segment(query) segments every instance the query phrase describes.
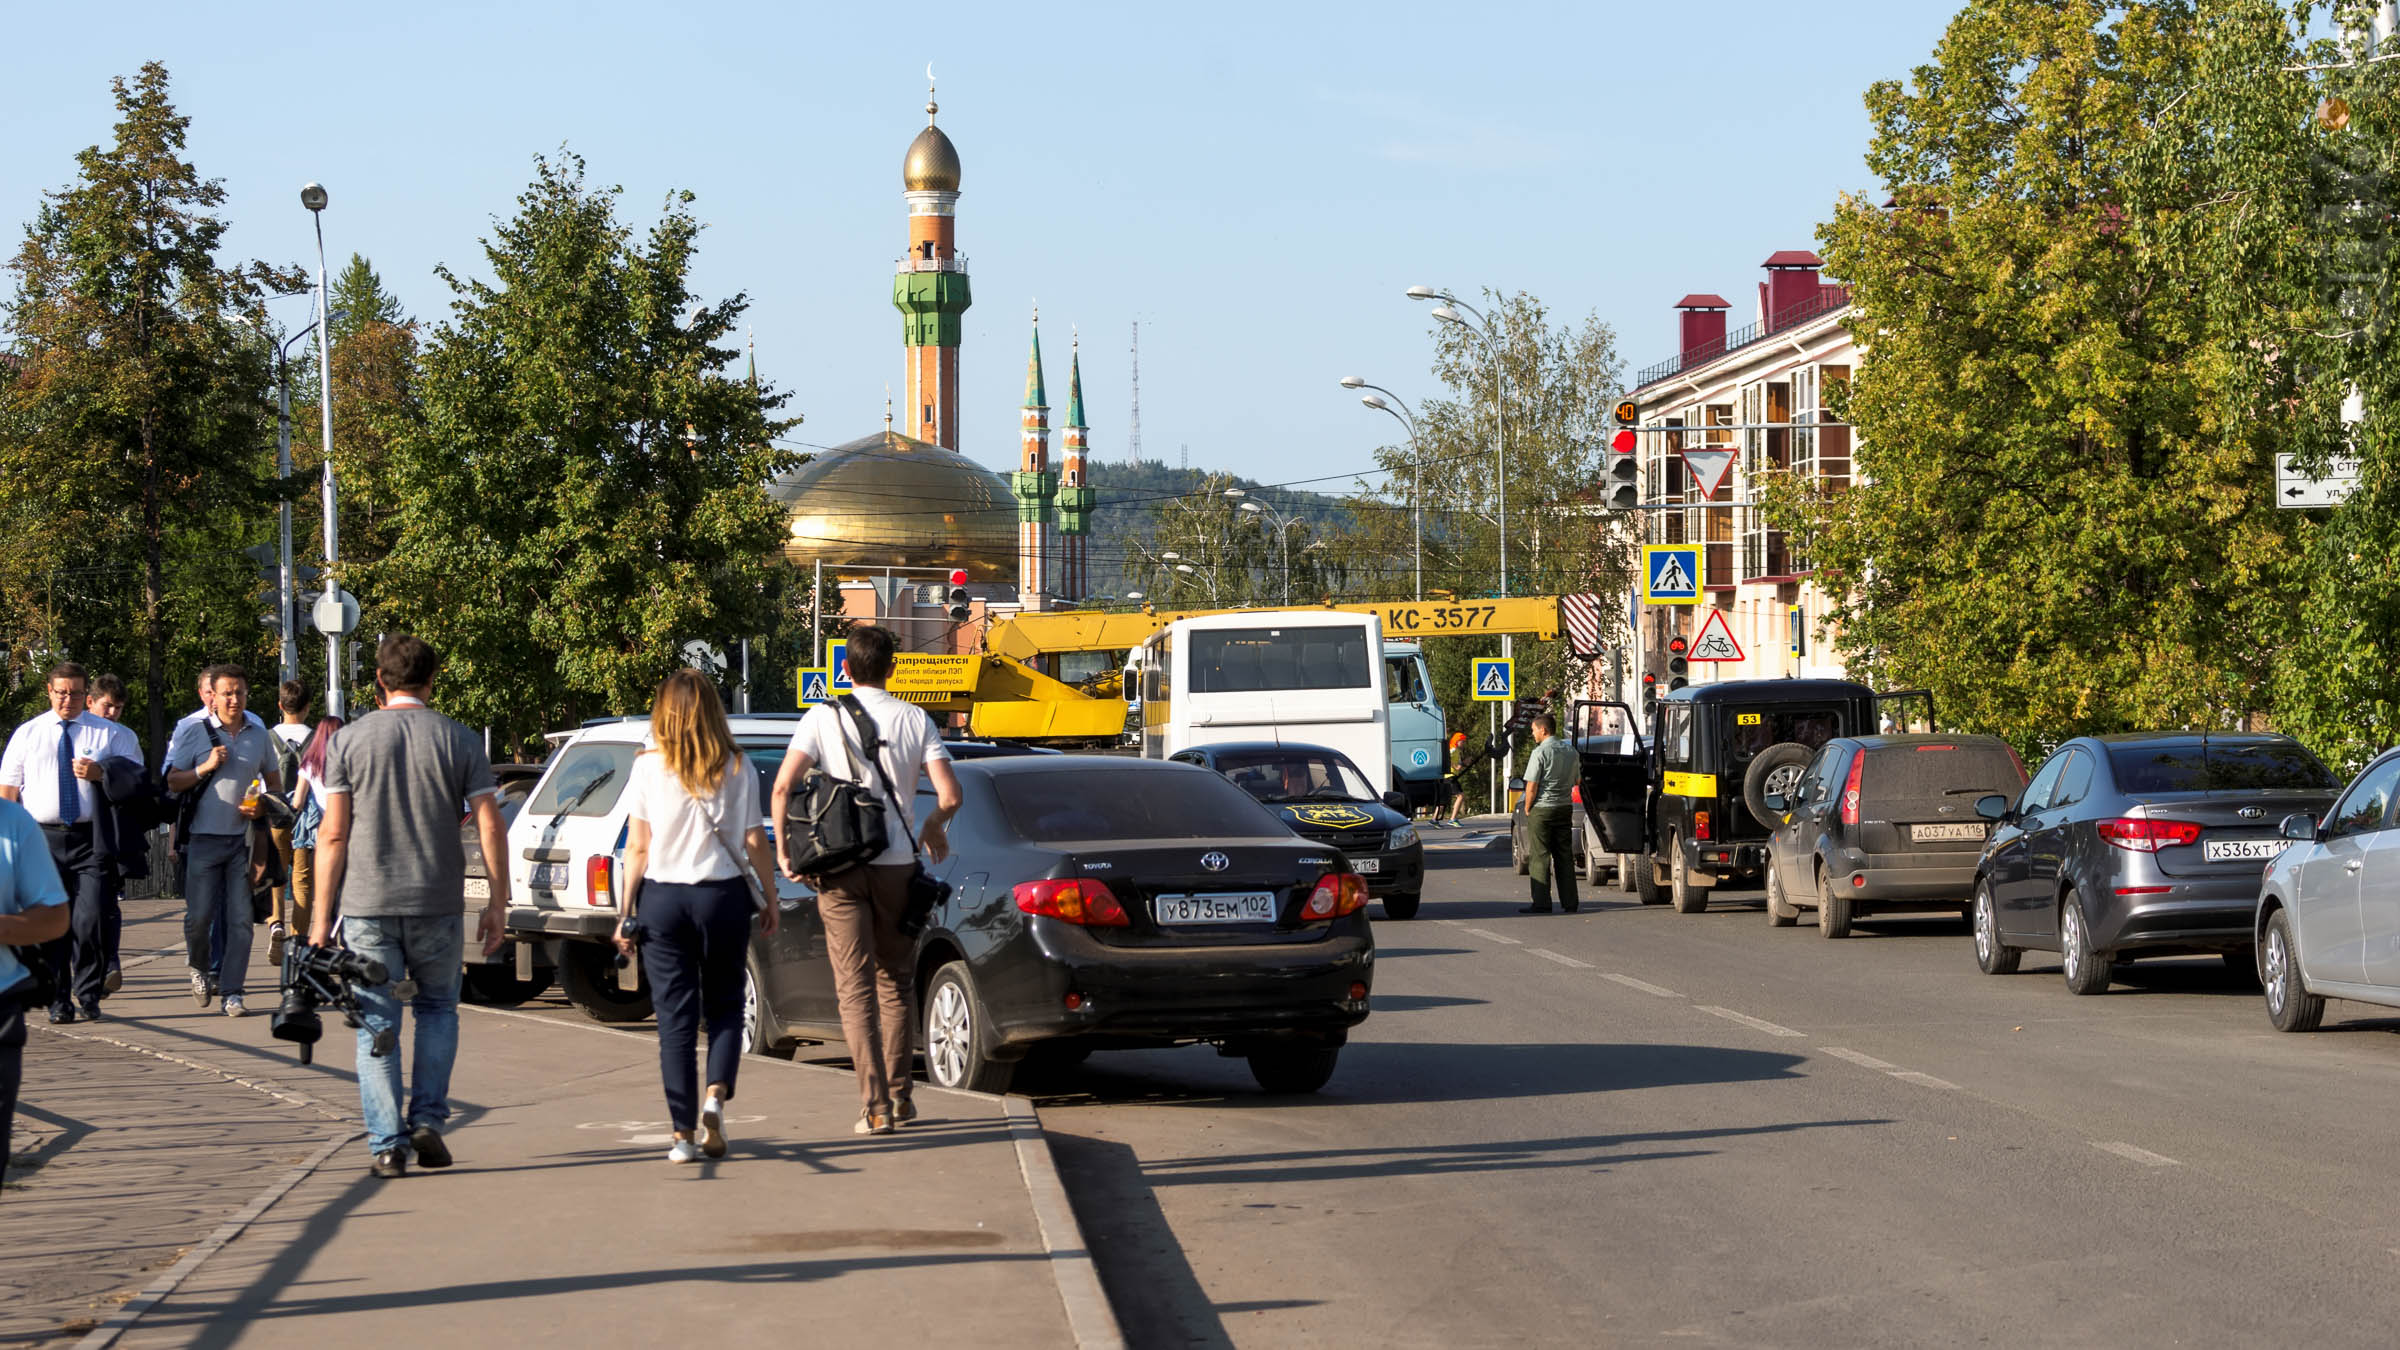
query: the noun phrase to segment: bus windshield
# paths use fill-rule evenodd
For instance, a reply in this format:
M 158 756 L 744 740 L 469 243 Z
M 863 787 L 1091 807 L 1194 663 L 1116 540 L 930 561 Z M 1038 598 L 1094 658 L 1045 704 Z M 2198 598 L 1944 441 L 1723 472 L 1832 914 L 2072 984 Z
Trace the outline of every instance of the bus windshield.
M 1190 691 L 1194 694 L 1263 692 L 1268 691 L 1370 689 L 1373 658 L 1366 625 L 1352 627 L 1202 628 L 1189 631 Z

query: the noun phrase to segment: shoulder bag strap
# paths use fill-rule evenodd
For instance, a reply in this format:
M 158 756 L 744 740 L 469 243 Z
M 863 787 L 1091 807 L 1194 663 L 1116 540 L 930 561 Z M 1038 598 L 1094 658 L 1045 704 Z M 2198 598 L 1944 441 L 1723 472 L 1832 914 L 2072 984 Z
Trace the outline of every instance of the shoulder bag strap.
M 765 910 L 769 898 L 761 891 L 756 873 L 738 839 L 728 833 L 728 822 L 723 816 L 710 812 L 706 805 L 695 798 L 695 803 L 709 821 L 715 839 L 730 855 L 736 866 L 738 875 L 751 895 L 755 908 Z M 737 791 L 751 787 L 741 777 L 748 772 L 746 760 L 737 753 L 727 773 L 737 784 Z

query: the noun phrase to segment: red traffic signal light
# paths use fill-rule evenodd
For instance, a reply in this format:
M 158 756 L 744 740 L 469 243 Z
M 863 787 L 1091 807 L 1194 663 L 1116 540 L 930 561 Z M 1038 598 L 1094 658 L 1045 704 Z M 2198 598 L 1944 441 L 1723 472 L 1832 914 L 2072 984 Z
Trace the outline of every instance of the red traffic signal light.
M 1688 651 L 1688 641 L 1683 637 L 1679 635 L 1672 638 L 1668 644 L 1668 651 L 1673 654 L 1680 655 Z
M 1611 448 L 1614 453 L 1629 455 L 1635 452 L 1637 444 L 1637 437 L 1635 432 L 1629 428 L 1618 430 L 1611 439 Z
M 965 569 L 961 568 L 952 570 L 949 574 L 949 584 L 953 587 L 963 587 L 969 582 L 969 572 Z

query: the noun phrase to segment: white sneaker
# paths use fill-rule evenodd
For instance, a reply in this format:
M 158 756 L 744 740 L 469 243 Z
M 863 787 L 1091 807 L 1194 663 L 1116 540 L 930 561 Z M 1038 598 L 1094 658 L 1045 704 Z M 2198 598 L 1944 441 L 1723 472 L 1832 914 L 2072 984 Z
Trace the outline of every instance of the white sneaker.
M 722 1158 L 728 1149 L 723 1128 L 723 1101 L 712 1097 L 705 1100 L 698 1117 L 697 1136 L 700 1150 L 710 1158 Z
M 667 1155 L 667 1160 L 674 1164 L 688 1164 L 698 1160 L 699 1152 L 691 1140 L 679 1139 L 674 1142 Z
M 210 982 L 205 974 L 195 970 L 190 973 L 191 990 L 196 1003 L 202 1008 L 206 1008 L 211 998 Z
M 224 1015 L 229 1018 L 239 1018 L 245 1016 L 246 1008 L 243 997 L 239 995 L 225 996 L 222 1006 Z

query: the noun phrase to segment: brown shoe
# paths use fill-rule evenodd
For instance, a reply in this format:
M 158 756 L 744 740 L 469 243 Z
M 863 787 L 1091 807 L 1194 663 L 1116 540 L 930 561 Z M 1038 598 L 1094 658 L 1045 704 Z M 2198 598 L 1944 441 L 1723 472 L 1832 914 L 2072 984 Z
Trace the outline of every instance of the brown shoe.
M 892 1133 L 894 1128 L 889 1111 L 868 1108 L 862 1111 L 860 1119 L 854 1127 L 854 1133 L 862 1135 L 879 1135 Z
M 919 1117 L 912 1098 L 903 1097 L 894 1103 L 892 1114 L 894 1126 L 912 1123 Z

